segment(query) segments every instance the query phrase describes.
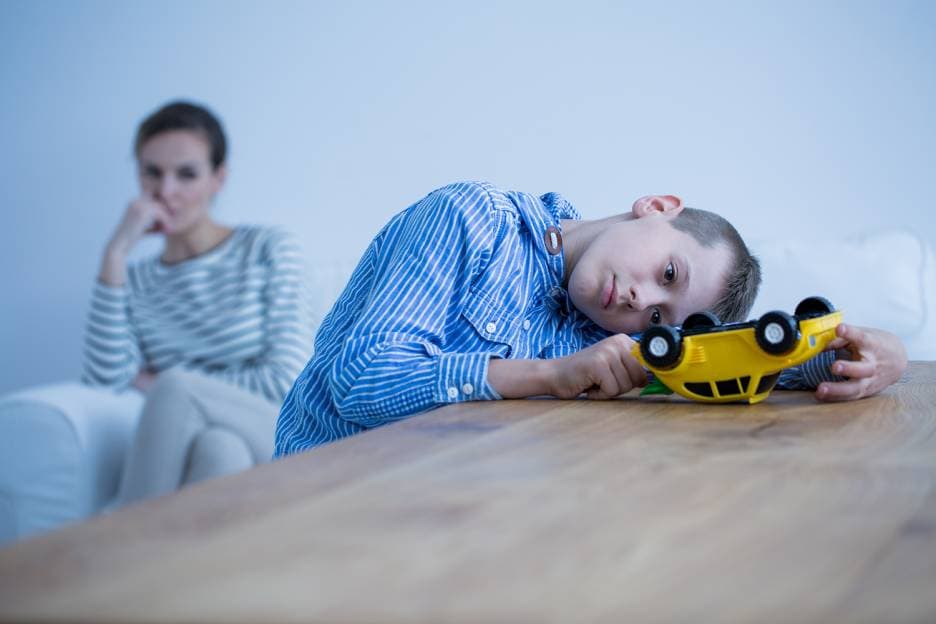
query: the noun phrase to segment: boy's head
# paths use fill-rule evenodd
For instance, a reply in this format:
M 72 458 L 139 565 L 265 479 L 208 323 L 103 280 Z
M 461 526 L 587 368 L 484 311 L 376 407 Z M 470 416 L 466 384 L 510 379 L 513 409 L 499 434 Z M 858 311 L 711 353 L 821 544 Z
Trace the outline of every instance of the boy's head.
M 752 307 L 760 282 L 760 267 L 733 226 L 723 218 L 711 212 L 684 207 L 682 201 L 676 196 L 650 196 L 637 199 L 630 213 L 601 221 L 579 224 L 566 238 L 568 290 L 574 305 L 607 331 L 629 333 L 641 331 L 653 323 L 679 324 L 692 312 L 712 309 L 724 323 L 743 320 Z
M 757 258 L 750 252 L 737 230 L 725 219 L 719 215 L 705 210 L 686 207 L 669 223 L 675 228 L 692 236 L 696 241 L 704 246 L 725 245 L 729 251 L 731 258 L 723 289 L 718 299 L 709 309 L 713 312 L 724 322 L 735 322 L 745 320 L 753 305 L 761 282 L 760 264 Z

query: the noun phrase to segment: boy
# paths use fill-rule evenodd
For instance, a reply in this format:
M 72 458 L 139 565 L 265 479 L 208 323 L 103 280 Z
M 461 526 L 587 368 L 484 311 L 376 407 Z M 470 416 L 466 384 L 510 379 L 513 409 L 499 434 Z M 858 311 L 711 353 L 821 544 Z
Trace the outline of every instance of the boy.
M 611 398 L 647 383 L 646 373 L 631 353 L 633 339 L 628 336 L 654 323 L 680 324 L 690 313 L 709 308 L 725 323 L 744 319 L 755 300 L 761 269 L 732 225 L 715 214 L 685 207 L 676 196 L 650 196 L 637 199 L 630 213 L 584 222 L 572 206 L 557 193 L 538 197 L 469 181 L 441 188 L 392 218 L 372 242 L 316 337 L 315 353 L 285 399 L 276 428 L 276 456 L 290 454 L 449 403 L 476 400 L 538 396 Z M 829 371 L 836 352 L 827 352 L 785 375 L 787 385 L 817 387 L 819 399 L 856 398 L 879 391 L 897 379 L 907 363 L 898 339 L 888 333 L 842 326 L 833 347 L 852 350 L 859 361 L 835 361 L 834 372 L 853 379 L 836 381 Z

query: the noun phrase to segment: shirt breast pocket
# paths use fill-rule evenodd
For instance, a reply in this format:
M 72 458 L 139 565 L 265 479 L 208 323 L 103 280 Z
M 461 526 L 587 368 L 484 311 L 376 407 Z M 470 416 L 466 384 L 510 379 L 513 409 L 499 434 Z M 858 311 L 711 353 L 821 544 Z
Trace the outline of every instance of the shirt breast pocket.
M 509 357 L 515 348 L 516 337 L 519 324 L 517 311 L 513 310 L 508 302 L 496 302 L 488 295 L 480 291 L 472 290 L 462 310 L 462 315 L 480 339 L 490 344 L 490 351 L 502 357 Z

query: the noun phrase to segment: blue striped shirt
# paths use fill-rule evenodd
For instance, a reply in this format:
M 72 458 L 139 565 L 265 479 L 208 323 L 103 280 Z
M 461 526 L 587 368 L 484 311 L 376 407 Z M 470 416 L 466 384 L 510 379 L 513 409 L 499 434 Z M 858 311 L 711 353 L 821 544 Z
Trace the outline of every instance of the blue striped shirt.
M 539 196 L 500 190 L 487 183 L 455 183 L 435 191 L 392 218 L 371 243 L 334 306 L 323 321 L 315 341 L 314 355 L 287 395 L 276 426 L 276 456 L 290 454 L 450 403 L 501 398 L 486 380 L 489 358 L 555 358 L 572 354 L 610 335 L 573 307 L 563 286 L 564 254 L 550 255 L 543 236 L 549 226 L 561 229 L 561 219 L 581 219 L 570 203 L 555 193 Z

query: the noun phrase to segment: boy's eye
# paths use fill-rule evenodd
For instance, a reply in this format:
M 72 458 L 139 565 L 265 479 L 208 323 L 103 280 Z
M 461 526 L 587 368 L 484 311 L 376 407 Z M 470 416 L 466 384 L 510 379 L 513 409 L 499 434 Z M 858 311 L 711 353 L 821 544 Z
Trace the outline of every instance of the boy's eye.
M 179 178 L 187 180 L 193 179 L 197 177 L 196 171 L 189 169 L 182 169 L 178 171 Z
M 664 278 L 665 282 L 670 283 L 676 280 L 677 273 L 677 269 L 673 263 L 669 263 L 666 267 L 664 271 Z
M 659 310 L 655 308 L 652 313 L 650 319 L 652 324 L 657 325 L 662 322 L 662 318 L 661 314 Z

